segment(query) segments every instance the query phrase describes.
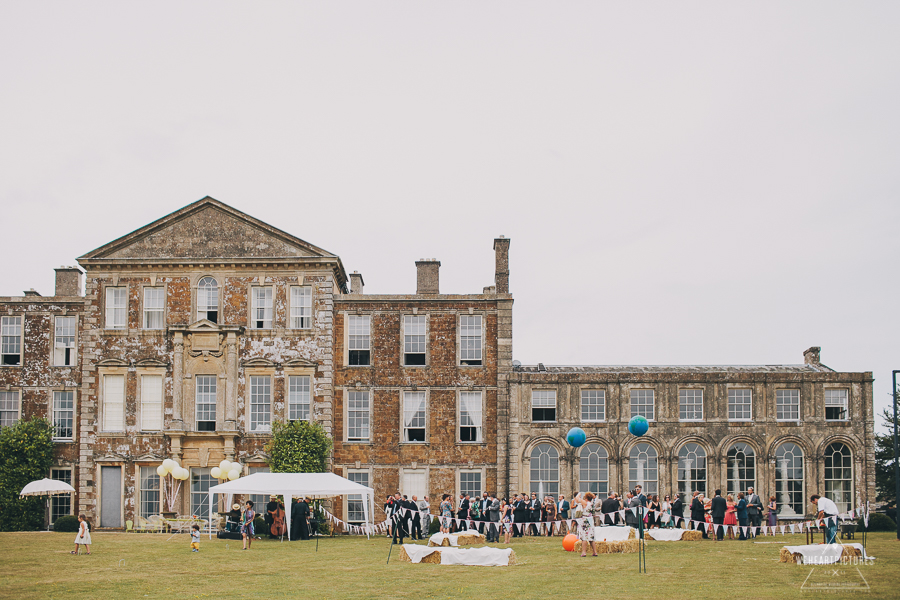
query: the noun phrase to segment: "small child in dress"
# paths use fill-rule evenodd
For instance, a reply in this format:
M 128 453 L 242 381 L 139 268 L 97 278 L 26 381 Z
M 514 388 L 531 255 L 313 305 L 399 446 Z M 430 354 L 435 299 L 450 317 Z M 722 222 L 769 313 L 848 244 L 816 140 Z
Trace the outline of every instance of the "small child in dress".
M 198 523 L 192 526 L 191 537 L 191 546 L 192 552 L 199 552 L 200 530 Z

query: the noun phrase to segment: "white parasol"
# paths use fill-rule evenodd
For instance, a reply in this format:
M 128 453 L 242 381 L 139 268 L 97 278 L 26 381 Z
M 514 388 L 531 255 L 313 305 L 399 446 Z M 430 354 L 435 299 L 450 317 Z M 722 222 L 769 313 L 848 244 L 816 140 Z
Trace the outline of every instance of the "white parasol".
M 31 482 L 24 487 L 20 493 L 20 497 L 31 496 L 48 496 L 48 506 L 49 504 L 49 496 L 65 494 L 71 493 L 76 491 L 74 487 L 64 482 L 47 478 Z M 48 518 L 48 532 L 50 525 Z

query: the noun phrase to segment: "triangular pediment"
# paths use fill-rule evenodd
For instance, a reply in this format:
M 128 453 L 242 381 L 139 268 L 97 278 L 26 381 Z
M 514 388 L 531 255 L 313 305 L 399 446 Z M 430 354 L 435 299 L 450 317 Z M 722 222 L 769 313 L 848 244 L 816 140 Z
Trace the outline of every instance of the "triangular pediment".
M 79 260 L 88 263 L 106 260 L 127 261 L 182 260 L 186 262 L 215 262 L 231 259 L 264 261 L 270 259 L 337 258 L 330 253 L 209 197 L 200 200 L 82 256 Z
M 301 368 L 305 367 L 310 368 L 316 368 L 318 365 L 318 363 L 300 357 L 296 357 L 289 360 L 284 363 L 284 367 L 290 367 Z
M 187 331 L 192 332 L 197 332 L 218 331 L 220 326 L 206 319 L 201 319 L 188 326 Z
M 97 366 L 106 367 L 125 367 L 130 366 L 128 362 L 122 359 L 116 358 L 107 358 L 101 360 L 97 362 Z
M 275 363 L 267 359 L 261 358 L 254 358 L 243 361 L 240 366 L 247 367 L 270 368 L 277 366 Z
M 146 453 L 141 455 L 134 458 L 134 462 L 154 462 L 163 460 L 163 456 L 153 453 Z

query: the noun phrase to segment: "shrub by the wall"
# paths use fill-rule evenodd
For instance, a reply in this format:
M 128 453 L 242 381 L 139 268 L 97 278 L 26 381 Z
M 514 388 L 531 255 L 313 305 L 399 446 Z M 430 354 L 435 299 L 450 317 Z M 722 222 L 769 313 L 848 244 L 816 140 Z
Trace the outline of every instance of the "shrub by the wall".
M 891 531 L 897 531 L 897 525 L 891 518 L 884 514 L 878 513 L 870 513 L 868 527 L 866 531 L 870 532 Z M 863 520 L 861 516 L 857 522 L 860 529 L 864 527 Z
M 20 498 L 19 493 L 30 482 L 48 477 L 52 463 L 53 449 L 53 427 L 46 418 L 33 418 L 27 421 L 20 421 L 14 425 L 0 429 L 0 508 L 0 531 L 20 531 L 41 529 L 44 525 L 46 498 L 40 497 L 30 497 Z
M 65 515 L 58 518 L 53 525 L 54 531 L 63 532 L 78 532 L 79 525 L 77 517 L 70 515 Z

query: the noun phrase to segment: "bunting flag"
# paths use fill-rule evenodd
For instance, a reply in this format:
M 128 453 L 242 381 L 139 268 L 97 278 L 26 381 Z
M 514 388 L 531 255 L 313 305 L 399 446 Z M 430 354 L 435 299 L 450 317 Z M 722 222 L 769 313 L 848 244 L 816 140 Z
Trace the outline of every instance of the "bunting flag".
M 624 522 L 625 516 L 625 510 L 623 509 L 619 511 L 618 512 L 620 517 Z
M 791 531 L 792 534 L 795 533 L 795 526 L 794 524 L 790 524 L 789 527 Z
M 763 536 L 768 535 L 768 526 L 761 526 L 761 530 Z

